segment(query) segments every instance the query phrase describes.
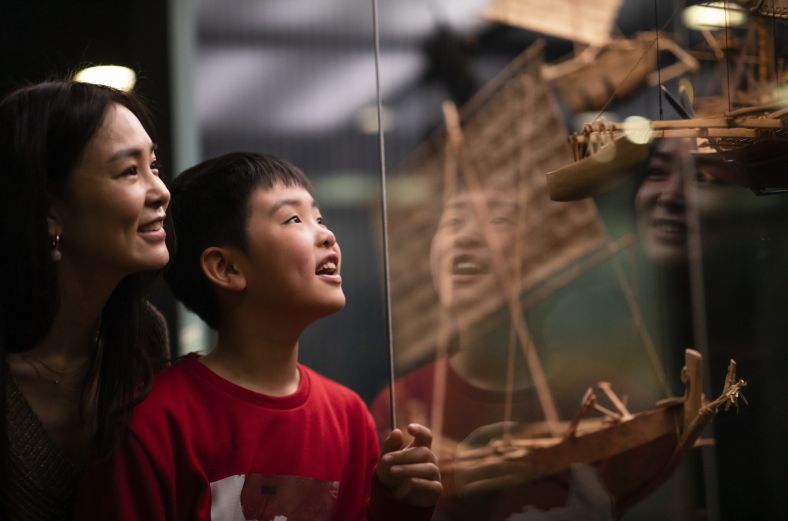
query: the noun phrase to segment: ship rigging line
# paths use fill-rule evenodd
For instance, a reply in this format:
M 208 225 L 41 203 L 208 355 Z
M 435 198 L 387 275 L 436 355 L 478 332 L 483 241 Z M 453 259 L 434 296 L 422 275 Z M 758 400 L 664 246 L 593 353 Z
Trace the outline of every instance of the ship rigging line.
M 772 0 L 772 27 L 773 47 L 772 52 L 774 60 L 775 80 L 775 84 L 779 97 L 780 75 L 780 69 L 778 63 L 778 59 L 776 31 L 776 9 L 775 4 L 776 0 Z
M 730 63 L 730 49 L 729 40 L 728 13 L 727 0 L 723 0 L 724 21 L 725 37 L 725 52 L 724 56 L 725 62 L 726 88 L 728 107 L 729 113 L 732 109 L 731 102 L 731 98 Z
M 378 11 L 378 0 L 372 0 L 372 12 L 376 93 L 376 103 L 379 144 L 380 168 L 382 228 L 383 284 L 385 303 L 386 344 L 388 349 L 389 367 L 389 400 L 391 429 L 396 428 L 396 416 L 394 387 L 395 375 L 392 326 L 390 286 L 390 272 L 388 248 L 389 244 L 388 233 L 387 186 L 384 133 L 382 122 L 382 103 L 380 69 L 380 33 Z
M 659 88 L 657 89 L 658 93 L 659 113 L 659 118 L 661 122 L 663 119 L 662 90 L 660 57 L 659 35 L 658 20 L 658 9 L 657 0 L 654 0 L 654 23 L 656 39 L 655 38 L 656 48 L 656 61 L 657 73 Z

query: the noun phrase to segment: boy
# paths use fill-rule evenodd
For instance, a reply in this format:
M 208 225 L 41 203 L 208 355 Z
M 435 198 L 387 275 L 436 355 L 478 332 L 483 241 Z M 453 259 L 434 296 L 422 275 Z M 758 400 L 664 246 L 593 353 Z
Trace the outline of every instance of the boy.
M 185 172 L 173 182 L 171 208 L 179 247 L 166 278 L 175 295 L 219 333 L 215 348 L 203 358 L 192 354 L 157 377 L 147 398 L 134 410 L 130 437 L 110 463 L 87 475 L 77 509 L 79 519 L 218 520 L 308 521 L 374 519 L 429 519 L 442 488 L 428 428 L 414 424 L 408 427 L 414 443 L 403 448 L 403 433 L 395 429 L 384 442 L 381 461 L 374 423 L 363 402 L 354 393 L 297 363 L 299 335 L 309 324 L 342 308 L 345 302 L 340 275 L 341 253 L 333 233 L 326 227 L 309 191 L 309 183 L 301 171 L 286 162 L 267 155 L 234 153 L 203 162 Z

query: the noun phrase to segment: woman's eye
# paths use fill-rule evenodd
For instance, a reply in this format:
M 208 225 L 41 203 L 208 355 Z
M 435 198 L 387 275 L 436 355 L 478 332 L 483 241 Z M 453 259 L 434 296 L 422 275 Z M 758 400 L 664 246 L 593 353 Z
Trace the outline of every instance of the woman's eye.
M 295 215 L 286 220 L 283 224 L 300 223 L 302 222 L 299 216 Z
M 326 223 L 325 219 L 321 216 L 320 216 L 316 218 L 317 225 L 318 224 L 324 226 L 326 225 Z
M 152 161 L 150 165 L 151 170 L 155 172 L 154 173 L 158 174 L 159 173 L 161 169 L 161 165 L 160 161 L 156 159 L 157 160 Z

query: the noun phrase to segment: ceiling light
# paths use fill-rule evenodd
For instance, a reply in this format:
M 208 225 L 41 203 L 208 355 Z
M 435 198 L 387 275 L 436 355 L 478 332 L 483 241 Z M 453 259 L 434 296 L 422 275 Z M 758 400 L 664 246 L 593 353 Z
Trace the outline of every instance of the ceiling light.
M 89 83 L 109 86 L 126 92 L 131 91 L 136 82 L 136 75 L 134 71 L 128 67 L 112 65 L 88 67 L 75 74 L 74 79 L 79 82 Z
M 685 26 L 691 29 L 701 30 L 718 29 L 728 27 L 735 27 L 744 25 L 747 21 L 747 14 L 735 3 L 732 0 L 723 2 L 711 2 L 701 5 L 692 5 L 685 8 L 682 13 L 682 19 Z

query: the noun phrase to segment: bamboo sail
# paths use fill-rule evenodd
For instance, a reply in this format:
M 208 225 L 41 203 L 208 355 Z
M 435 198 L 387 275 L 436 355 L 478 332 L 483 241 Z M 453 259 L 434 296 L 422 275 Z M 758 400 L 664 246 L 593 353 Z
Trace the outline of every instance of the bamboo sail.
M 600 46 L 608 43 L 622 0 L 596 0 L 592 2 L 578 2 L 574 0 L 555 0 L 548 2 L 541 0 L 492 0 L 482 14 L 490 20 L 589 45 Z
M 465 137 L 467 158 L 476 168 L 486 186 L 501 186 L 509 182 L 514 172 L 524 172 L 528 186 L 526 203 L 529 209 L 522 232 L 528 245 L 520 259 L 523 276 L 519 283 L 519 294 L 526 295 L 582 257 L 605 248 L 608 241 L 593 203 L 585 201 L 568 205 L 553 204 L 549 199 L 545 180 L 539 172 L 565 163 L 571 155 L 564 138 L 566 131 L 555 103 L 540 77 L 541 45 L 537 44 L 527 50 L 466 105 L 460 109 L 460 118 Z M 420 196 L 414 198 L 409 191 L 393 191 L 390 215 L 392 241 L 402 245 L 391 254 L 393 317 L 397 367 L 404 371 L 433 356 L 438 336 L 435 326 L 440 321 L 429 263 L 412 262 L 414 258 L 426 259 L 429 255 L 430 243 L 439 218 L 446 134 L 438 133 L 398 171 L 398 186 L 419 186 Z M 478 324 L 480 335 L 504 318 L 497 315 L 504 302 L 499 292 L 485 295 L 460 321 Z M 530 155 L 522 158 L 520 150 L 524 141 L 529 143 Z M 540 290 L 541 299 L 548 296 Z

